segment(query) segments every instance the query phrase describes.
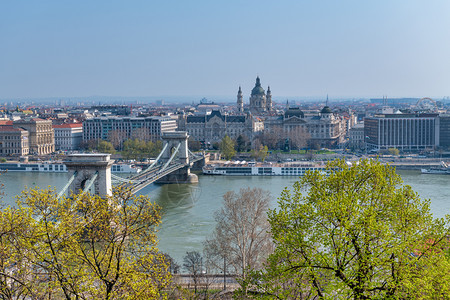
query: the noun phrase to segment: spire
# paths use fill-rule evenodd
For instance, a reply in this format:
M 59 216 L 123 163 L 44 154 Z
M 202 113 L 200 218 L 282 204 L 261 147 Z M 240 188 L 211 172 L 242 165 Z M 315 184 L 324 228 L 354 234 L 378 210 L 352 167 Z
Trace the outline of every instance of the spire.
M 237 96 L 237 106 L 238 112 L 243 112 L 243 99 L 241 87 L 240 85 L 239 88 Z
M 267 94 L 271 94 L 270 86 L 268 86 L 267 93 Z
M 259 76 L 257 76 L 256 81 L 255 87 L 256 86 L 260 86 L 261 85 Z
M 327 95 L 326 102 L 326 106 L 328 106 L 328 93 Z

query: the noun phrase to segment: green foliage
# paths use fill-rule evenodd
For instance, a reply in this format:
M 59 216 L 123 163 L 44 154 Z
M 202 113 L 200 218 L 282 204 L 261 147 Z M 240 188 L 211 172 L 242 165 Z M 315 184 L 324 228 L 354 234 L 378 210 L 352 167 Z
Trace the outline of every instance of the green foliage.
M 328 164 L 326 173 L 318 171 L 309 173 L 295 183 L 292 191 L 286 189 L 279 199 L 279 208 L 269 211 L 271 231 L 276 247 L 275 252 L 270 256 L 264 272 L 255 272 L 244 285 L 254 290 L 261 299 L 268 296 L 281 299 L 415 299 L 442 299 L 450 297 L 450 263 L 448 254 L 448 221 L 433 218 L 430 212 L 428 200 L 421 200 L 411 187 L 402 185 L 402 181 L 393 168 L 373 161 L 363 160 L 349 167 L 342 159 Z
M 388 150 L 389 154 L 394 156 L 398 156 L 400 152 L 399 149 L 395 148 L 389 148 Z
M 199 141 L 189 139 L 188 142 L 188 146 L 189 150 L 193 151 L 193 152 L 201 150 L 202 146 L 201 142 Z
M 114 146 L 110 142 L 102 140 L 98 142 L 98 146 L 97 148 L 98 152 L 103 153 L 107 153 L 114 154 L 115 152 Z
M 222 140 L 219 147 L 222 154 L 225 158 L 225 159 L 229 160 L 233 157 L 235 156 L 236 152 L 235 148 L 235 144 L 233 140 L 227 135 L 222 139 Z
M 0 283 L 0 298 L 8 299 L 153 299 L 162 296 L 171 279 L 164 257 L 156 247 L 155 227 L 160 223 L 160 208 L 150 202 L 147 197 L 133 195 L 127 190 L 117 189 L 112 196 L 105 198 L 83 194 L 59 199 L 52 189 L 42 190 L 25 190 L 18 200 L 16 209 L 7 208 L 0 212 Z
M 260 144 L 258 148 L 253 150 L 252 151 L 252 157 L 253 157 L 258 160 L 261 160 L 263 163 L 268 155 L 268 147 L 261 144 Z
M 132 159 L 141 160 L 147 158 L 156 157 L 162 149 L 162 142 L 158 141 L 154 143 L 150 141 L 146 142 L 141 140 L 135 139 L 126 140 L 123 144 L 123 151 L 121 152 L 122 156 L 126 159 Z
M 237 152 L 244 152 L 248 151 L 250 141 L 249 141 L 248 137 L 241 135 L 240 134 L 236 140 L 236 147 Z

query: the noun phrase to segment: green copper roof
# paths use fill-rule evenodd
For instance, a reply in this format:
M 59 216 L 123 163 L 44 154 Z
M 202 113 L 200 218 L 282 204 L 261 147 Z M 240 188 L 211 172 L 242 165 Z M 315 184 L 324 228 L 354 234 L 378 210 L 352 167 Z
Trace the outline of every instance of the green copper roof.
M 264 90 L 261 86 L 260 80 L 258 76 L 256 79 L 255 87 L 252 90 L 251 94 L 252 96 L 255 95 L 265 95 L 265 91 Z
M 321 113 L 333 113 L 330 107 L 329 106 L 325 106 L 321 111 Z

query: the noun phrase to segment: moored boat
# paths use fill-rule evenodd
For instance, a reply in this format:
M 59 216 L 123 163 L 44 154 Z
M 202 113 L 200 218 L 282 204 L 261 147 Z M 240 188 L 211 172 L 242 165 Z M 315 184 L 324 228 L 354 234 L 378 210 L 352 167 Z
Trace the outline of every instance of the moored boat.
M 30 163 L 11 162 L 7 163 L 0 163 L 0 171 L 13 172 L 51 172 L 60 173 L 68 171 L 66 165 L 62 163 L 53 162 L 42 162 Z M 143 169 L 133 164 L 113 164 L 111 167 L 111 173 L 138 173 Z
M 421 169 L 421 173 L 424 174 L 437 174 L 446 175 L 450 175 L 450 168 L 445 162 L 441 161 L 441 166 L 438 168 Z
M 301 176 L 305 175 L 307 171 L 325 170 L 325 165 L 321 164 L 305 163 L 260 163 L 240 161 L 236 161 L 232 162 L 228 161 L 223 163 L 217 163 L 209 164 L 203 167 L 203 174 L 208 175 L 223 175 L 246 176 Z

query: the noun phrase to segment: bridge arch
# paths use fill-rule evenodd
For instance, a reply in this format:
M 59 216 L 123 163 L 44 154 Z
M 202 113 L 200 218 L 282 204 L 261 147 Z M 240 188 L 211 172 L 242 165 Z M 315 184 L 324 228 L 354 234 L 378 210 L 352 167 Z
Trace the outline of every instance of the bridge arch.
M 163 141 L 163 147 L 164 151 L 161 158 L 162 162 L 168 162 L 172 155 L 174 150 L 179 146 L 179 149 L 177 155 L 179 162 L 183 164 L 189 164 L 188 141 L 189 136 L 188 136 L 187 132 L 183 131 L 175 131 L 171 132 L 164 132 L 162 137 Z
M 95 195 L 103 196 L 112 195 L 111 172 L 111 166 L 114 160 L 110 160 L 110 154 L 74 154 L 68 156 L 68 160 L 64 162 L 66 165 L 69 173 L 74 173 L 74 177 L 69 187 L 69 192 L 78 193 L 81 191 L 86 191 L 92 188 Z

